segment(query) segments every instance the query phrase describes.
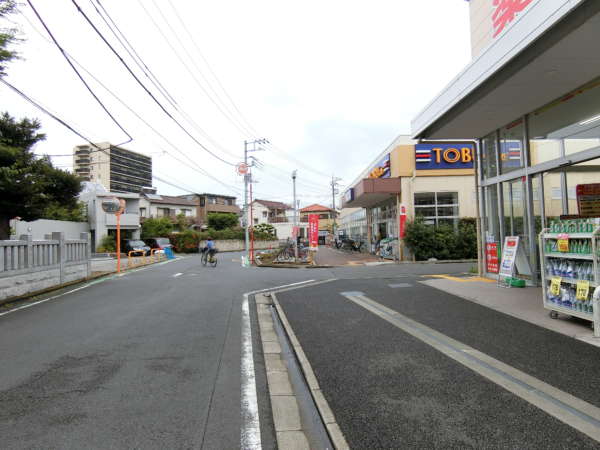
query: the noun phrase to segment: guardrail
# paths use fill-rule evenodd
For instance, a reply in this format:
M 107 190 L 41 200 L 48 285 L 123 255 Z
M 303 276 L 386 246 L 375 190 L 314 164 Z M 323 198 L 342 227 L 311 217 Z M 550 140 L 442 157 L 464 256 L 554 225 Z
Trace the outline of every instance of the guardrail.
M 135 250 L 128 252 L 128 260 L 127 267 L 129 268 L 161 261 L 161 259 L 167 259 L 163 249 L 151 249 L 149 257 L 145 252 L 137 251 Z

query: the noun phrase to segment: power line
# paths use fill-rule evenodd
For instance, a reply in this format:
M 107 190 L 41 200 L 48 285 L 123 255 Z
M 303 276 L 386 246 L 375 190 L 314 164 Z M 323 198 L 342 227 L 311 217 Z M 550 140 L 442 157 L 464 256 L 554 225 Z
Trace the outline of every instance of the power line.
M 135 80 L 169 118 L 187 135 L 204 150 L 211 155 L 226 164 L 233 166 L 236 165 L 224 159 L 210 150 L 200 142 L 162 105 L 145 85 L 141 81 L 119 54 L 98 29 L 81 8 L 75 0 L 71 0 L 76 8 L 90 26 L 108 47 Z
M 130 142 L 134 139 L 116 119 L 94 92 L 70 60 L 65 51 L 58 42 L 34 6 L 30 0 L 27 0 L 27 2 L 42 25 L 54 43 L 79 79 L 101 107 L 117 126 L 128 136 L 128 140 L 122 143 L 124 144 Z

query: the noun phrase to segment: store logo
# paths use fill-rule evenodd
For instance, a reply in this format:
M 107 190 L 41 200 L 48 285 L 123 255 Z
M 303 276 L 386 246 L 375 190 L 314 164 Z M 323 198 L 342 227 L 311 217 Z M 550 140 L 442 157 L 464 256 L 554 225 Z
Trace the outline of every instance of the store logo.
M 391 174 L 390 171 L 390 155 L 388 154 L 373 168 L 369 174 L 368 178 L 389 178 Z
M 514 20 L 517 14 L 523 11 L 533 0 L 493 0 L 494 11 L 492 18 L 494 32 L 493 36 L 494 38 L 500 34 L 504 30 L 508 24 Z
M 415 147 L 416 170 L 439 169 L 456 169 L 473 168 L 474 154 L 474 148 L 472 144 L 417 144 Z

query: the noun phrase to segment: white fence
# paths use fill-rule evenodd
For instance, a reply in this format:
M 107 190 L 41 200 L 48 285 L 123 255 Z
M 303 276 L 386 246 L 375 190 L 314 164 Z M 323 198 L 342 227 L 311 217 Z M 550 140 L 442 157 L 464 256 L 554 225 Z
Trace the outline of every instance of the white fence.
M 31 235 L 23 235 L 17 240 L 8 240 L 0 241 L 0 301 L 6 298 L 25 294 L 70 281 L 88 277 L 91 272 L 91 253 L 89 233 L 80 233 L 80 239 L 64 239 L 64 232 L 57 232 L 45 236 L 44 240 L 33 240 Z

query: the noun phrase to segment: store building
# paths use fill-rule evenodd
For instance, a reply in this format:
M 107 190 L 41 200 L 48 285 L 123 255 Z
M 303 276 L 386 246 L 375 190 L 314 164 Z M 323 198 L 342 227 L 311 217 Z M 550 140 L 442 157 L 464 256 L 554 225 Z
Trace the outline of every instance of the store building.
M 472 138 L 477 140 L 478 195 L 481 223 L 481 248 L 499 251 L 505 236 L 518 236 L 526 256 L 517 268 L 518 274 L 535 285 L 540 283 L 540 256 L 537 236 L 556 216 L 580 214 L 577 201 L 577 185 L 600 182 L 600 53 L 596 45 L 600 40 L 600 0 L 527 0 L 519 2 L 496 2 L 492 0 L 471 1 L 473 60 L 412 122 L 412 137 L 419 140 L 442 140 Z M 494 255 L 482 251 L 480 258 L 487 263 L 483 265 L 488 275 L 494 276 L 498 267 L 488 263 Z
M 87 144 L 74 147 L 73 152 L 73 161 L 74 173 L 79 176 L 85 181 L 102 184 L 108 190 L 112 192 L 120 192 L 141 193 L 143 189 L 152 186 L 152 157 L 120 147 L 115 146 L 107 142 L 101 142 L 92 146 Z
M 447 224 L 457 228 L 460 218 L 476 216 L 474 165 L 474 142 L 441 142 L 420 144 L 409 136 L 401 135 L 396 138 L 354 181 L 344 192 L 342 199 L 342 208 L 341 232 L 353 239 L 365 242 L 369 248 L 380 239 L 399 238 L 401 217 L 410 222 L 417 216 L 422 216 L 427 223 L 433 225 Z M 406 260 L 412 257 L 406 250 L 401 251 L 397 249 L 395 256 Z

